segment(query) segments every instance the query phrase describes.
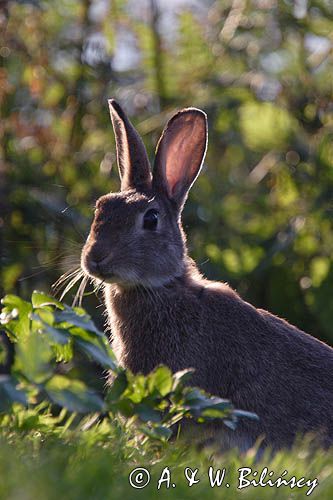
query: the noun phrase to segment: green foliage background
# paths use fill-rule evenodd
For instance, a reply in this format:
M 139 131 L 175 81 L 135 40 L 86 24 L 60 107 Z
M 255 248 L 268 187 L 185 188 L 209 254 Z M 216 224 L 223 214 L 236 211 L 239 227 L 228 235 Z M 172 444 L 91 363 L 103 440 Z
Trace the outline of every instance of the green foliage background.
M 197 106 L 207 111 L 209 122 L 209 148 L 204 170 L 193 189 L 183 214 L 191 253 L 207 277 L 228 281 L 244 298 L 283 317 L 312 334 L 333 344 L 333 233 L 332 229 L 333 161 L 333 66 L 332 61 L 333 5 L 331 0 L 164 0 L 57 0 L 13 0 L 0 3 L 0 297 L 11 292 L 29 301 L 34 288 L 48 292 L 59 275 L 79 265 L 80 250 L 88 230 L 95 201 L 101 194 L 119 187 L 112 130 L 106 104 L 109 97 L 118 98 L 141 133 L 151 159 L 160 133 L 169 116 L 183 106 Z M 81 420 L 71 405 L 85 403 L 92 413 L 105 379 L 96 377 L 96 367 L 108 345 L 74 323 L 65 326 L 37 301 L 44 295 L 34 294 L 32 305 L 16 297 L 7 297 L 4 329 L 28 320 L 31 335 L 18 341 L 11 375 L 0 375 L 1 408 L 0 415 L 0 498 L 103 498 L 172 496 L 176 498 L 221 497 L 220 488 L 211 489 L 203 480 L 196 489 L 187 487 L 182 470 L 188 465 L 206 472 L 209 464 L 230 471 L 231 489 L 223 489 L 224 498 L 235 498 L 237 467 L 248 466 L 261 470 L 266 465 L 278 475 L 287 469 L 298 477 L 320 478 L 313 497 L 332 499 L 332 457 L 327 452 L 312 453 L 304 443 L 292 452 L 263 456 L 259 463 L 252 449 L 245 457 L 236 453 L 220 456 L 217 449 L 199 451 L 182 442 L 157 443 L 154 438 L 143 437 L 124 411 L 123 399 L 135 398 L 133 414 L 155 428 L 142 409 L 142 403 L 153 405 L 148 382 L 164 374 L 169 385 L 172 376 L 162 368 L 148 379 L 130 377 L 110 414 Z M 127 475 L 135 466 L 146 466 L 152 472 L 152 484 L 142 491 L 130 489 Z M 304 497 L 306 490 L 246 489 L 241 493 L 248 498 L 285 498 L 290 494 Z M 175 474 L 176 490 L 156 492 L 157 479 L 167 464 Z M 99 296 L 89 292 L 83 301 L 99 327 L 103 327 Z M 55 361 L 72 359 L 71 345 L 76 348 L 75 361 L 59 366 Z M 7 356 L 0 342 L 0 366 Z M 72 310 L 71 322 L 84 312 Z M 31 310 L 41 317 L 25 320 Z M 74 288 L 65 299 L 70 303 L 75 294 Z M 158 395 L 154 409 L 164 404 Z M 96 366 L 88 368 L 87 354 Z M 39 369 L 48 376 L 39 380 Z M 62 315 L 70 310 L 60 304 Z M 15 332 L 25 336 L 21 325 Z
M 332 229 L 333 159 L 332 51 L 333 7 L 329 0 L 310 0 L 306 2 L 267 0 L 234 0 L 166 2 L 147 1 L 36 0 L 1 3 L 0 83 L 1 133 L 0 203 L 1 207 L 1 294 L 12 292 L 28 298 L 35 287 L 46 291 L 61 273 L 78 265 L 81 246 L 88 231 L 95 199 L 108 190 L 117 190 L 119 185 L 115 162 L 115 145 L 106 103 L 108 97 L 116 97 L 126 109 L 143 137 L 151 158 L 158 137 L 168 117 L 179 108 L 192 105 L 205 109 L 209 119 L 209 146 L 205 169 L 192 191 L 184 216 L 191 254 L 208 277 L 228 281 L 250 302 L 268 309 L 318 337 L 333 343 L 332 265 L 333 235 Z M 93 312 L 99 300 L 90 294 L 84 303 L 100 323 L 100 315 Z

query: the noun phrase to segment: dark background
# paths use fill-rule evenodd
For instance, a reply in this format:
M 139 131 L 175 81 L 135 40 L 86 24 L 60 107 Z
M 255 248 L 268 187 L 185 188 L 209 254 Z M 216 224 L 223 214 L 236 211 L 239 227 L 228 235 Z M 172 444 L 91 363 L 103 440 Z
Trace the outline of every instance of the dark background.
M 186 105 L 205 109 L 209 120 L 209 146 L 204 170 L 191 193 L 184 214 L 184 223 L 189 239 L 190 252 L 207 277 L 229 282 L 244 298 L 285 318 L 299 327 L 333 344 L 333 270 L 332 261 L 333 239 L 332 223 L 333 209 L 333 74 L 332 55 L 333 5 L 331 0 L 305 1 L 252 0 L 186 1 L 59 0 L 0 2 L 0 163 L 1 295 L 12 292 L 28 299 L 33 289 L 51 291 L 51 285 L 64 272 L 78 267 L 81 248 L 90 225 L 95 200 L 108 190 L 117 190 L 119 186 L 112 129 L 106 99 L 114 96 L 123 106 L 142 135 L 151 159 L 160 132 L 171 114 Z M 83 303 L 102 326 L 100 298 L 88 287 Z M 66 295 L 67 302 L 72 303 L 76 287 Z

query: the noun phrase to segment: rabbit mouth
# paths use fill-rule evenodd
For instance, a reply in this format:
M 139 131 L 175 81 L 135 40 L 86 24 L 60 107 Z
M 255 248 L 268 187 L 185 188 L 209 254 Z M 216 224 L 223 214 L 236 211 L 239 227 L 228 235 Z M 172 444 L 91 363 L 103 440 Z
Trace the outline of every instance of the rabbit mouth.
M 109 270 L 111 269 L 105 269 L 105 262 L 101 261 L 97 261 L 90 259 L 84 256 L 81 260 L 81 267 L 86 274 L 92 278 L 101 281 L 107 282 L 114 279 L 115 277 L 114 273 Z
M 94 279 L 106 283 L 113 283 L 117 281 L 117 276 L 112 272 L 104 270 L 98 267 L 93 269 L 90 267 L 84 266 L 84 272 Z
M 116 265 L 116 272 L 114 269 L 114 265 L 111 264 L 110 256 L 98 261 L 91 258 L 87 255 L 83 255 L 81 261 L 81 266 L 85 274 L 100 284 L 102 283 L 107 284 L 117 284 L 127 286 L 137 286 L 141 285 L 146 286 L 159 286 L 163 285 L 165 281 L 158 277 L 147 276 L 143 277 L 137 269 L 120 266 Z
M 109 269 L 103 269 L 103 266 L 99 265 L 95 263 L 91 264 L 91 262 L 83 262 L 82 265 L 83 271 L 91 278 L 99 283 L 112 284 L 129 284 L 133 282 L 133 276 L 126 276 L 121 275 L 113 272 Z

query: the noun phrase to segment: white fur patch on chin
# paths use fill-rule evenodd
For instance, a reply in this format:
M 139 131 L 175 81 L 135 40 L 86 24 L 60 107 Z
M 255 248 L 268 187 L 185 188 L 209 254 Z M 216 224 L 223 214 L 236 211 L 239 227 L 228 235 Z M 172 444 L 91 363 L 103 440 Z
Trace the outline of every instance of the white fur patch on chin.
M 118 269 L 117 275 L 109 279 L 105 279 L 103 283 L 112 284 L 117 284 L 132 287 L 140 286 L 150 288 L 157 288 L 162 287 L 174 279 L 176 277 L 164 276 L 166 277 L 158 276 L 153 276 L 145 278 L 140 277 L 136 273 L 129 270 L 119 271 Z

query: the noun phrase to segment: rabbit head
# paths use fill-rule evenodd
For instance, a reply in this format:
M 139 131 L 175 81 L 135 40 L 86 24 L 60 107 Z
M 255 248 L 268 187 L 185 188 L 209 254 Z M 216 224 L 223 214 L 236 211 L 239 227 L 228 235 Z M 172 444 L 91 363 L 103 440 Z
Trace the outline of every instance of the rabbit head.
M 88 238 L 82 252 L 81 264 L 84 271 L 91 277 L 107 283 L 115 283 L 127 285 L 160 286 L 182 274 L 186 255 L 185 237 L 181 226 L 180 215 L 189 190 L 199 173 L 205 156 L 207 145 L 207 121 L 205 113 L 195 108 L 187 108 L 174 115 L 165 127 L 157 146 L 154 169 L 152 174 L 144 144 L 117 101 L 109 100 L 109 107 L 116 140 L 117 159 L 121 183 L 121 192 L 107 194 L 98 199 L 96 204 L 95 215 Z

